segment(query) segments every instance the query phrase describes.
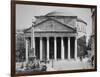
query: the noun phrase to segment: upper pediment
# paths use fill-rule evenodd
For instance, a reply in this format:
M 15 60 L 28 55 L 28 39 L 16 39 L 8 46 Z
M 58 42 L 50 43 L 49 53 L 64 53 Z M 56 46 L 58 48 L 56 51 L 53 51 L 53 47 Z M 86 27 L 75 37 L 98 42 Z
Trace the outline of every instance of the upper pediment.
M 62 23 L 56 20 L 50 19 L 45 20 L 44 22 L 42 22 L 34 27 L 35 29 L 35 31 L 73 31 L 74 29 L 69 26 Z
M 34 30 L 37 31 L 62 31 L 71 32 L 75 31 L 75 29 L 71 27 L 70 26 L 58 21 L 54 19 L 47 19 L 35 25 L 34 26 Z M 28 32 L 32 31 L 30 30 L 30 29 L 26 31 Z

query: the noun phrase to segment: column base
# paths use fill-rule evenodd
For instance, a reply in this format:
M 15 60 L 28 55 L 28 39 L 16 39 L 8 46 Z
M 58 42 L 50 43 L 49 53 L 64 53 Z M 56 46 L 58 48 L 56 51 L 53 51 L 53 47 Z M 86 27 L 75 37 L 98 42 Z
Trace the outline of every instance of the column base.
M 61 60 L 64 60 L 64 58 L 61 58 Z
M 75 58 L 76 61 L 78 58 Z
M 69 62 L 71 59 L 68 59 Z

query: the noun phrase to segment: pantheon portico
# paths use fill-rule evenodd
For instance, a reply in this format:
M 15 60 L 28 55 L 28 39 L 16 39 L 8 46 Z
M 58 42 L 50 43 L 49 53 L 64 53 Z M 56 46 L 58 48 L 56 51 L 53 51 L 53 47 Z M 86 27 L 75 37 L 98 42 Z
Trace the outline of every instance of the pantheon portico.
M 78 36 L 77 29 L 77 16 L 68 16 L 49 14 L 51 15 L 39 16 L 35 16 L 36 20 L 31 27 L 27 29 L 24 31 L 26 43 L 26 63 L 29 59 L 29 57 L 36 56 L 36 59 L 41 60 L 45 60 L 43 59 L 49 60 L 53 59 L 55 60 L 70 59 L 68 60 L 73 59 L 77 59 L 77 40 Z

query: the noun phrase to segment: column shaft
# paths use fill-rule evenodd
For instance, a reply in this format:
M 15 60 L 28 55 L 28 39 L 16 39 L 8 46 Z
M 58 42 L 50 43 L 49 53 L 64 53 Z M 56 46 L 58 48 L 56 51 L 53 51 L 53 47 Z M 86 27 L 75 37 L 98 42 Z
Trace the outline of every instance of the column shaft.
M 61 37 L 61 58 L 64 59 L 64 46 L 63 37 Z
M 57 51 L 56 48 L 57 50 L 56 42 L 56 40 L 57 42 L 56 37 L 54 37 L 54 58 L 56 61 L 57 57 Z
M 49 37 L 47 37 L 47 60 L 49 60 Z
M 68 37 L 68 59 L 70 59 L 70 37 Z
M 28 63 L 28 40 L 25 40 L 26 44 L 26 63 Z
M 77 59 L 77 38 L 75 38 L 75 59 Z
M 40 60 L 42 60 L 42 37 L 40 37 Z

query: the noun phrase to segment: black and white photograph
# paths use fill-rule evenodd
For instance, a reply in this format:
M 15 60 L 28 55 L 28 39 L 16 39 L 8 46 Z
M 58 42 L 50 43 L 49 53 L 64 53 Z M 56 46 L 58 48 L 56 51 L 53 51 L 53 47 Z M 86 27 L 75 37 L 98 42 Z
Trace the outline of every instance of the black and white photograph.
M 16 40 L 15 63 L 15 72 L 18 73 L 42 72 L 59 71 L 81 70 L 88 69 L 95 69 L 96 63 L 95 59 L 96 55 L 95 56 L 96 51 L 95 44 L 96 41 L 95 40 L 96 32 L 95 34 L 96 14 L 95 16 L 96 9 L 94 8 L 87 8 L 81 7 L 83 8 L 75 7 L 66 7 L 54 6 L 40 5 L 16 4 L 16 32 L 15 36 Z

